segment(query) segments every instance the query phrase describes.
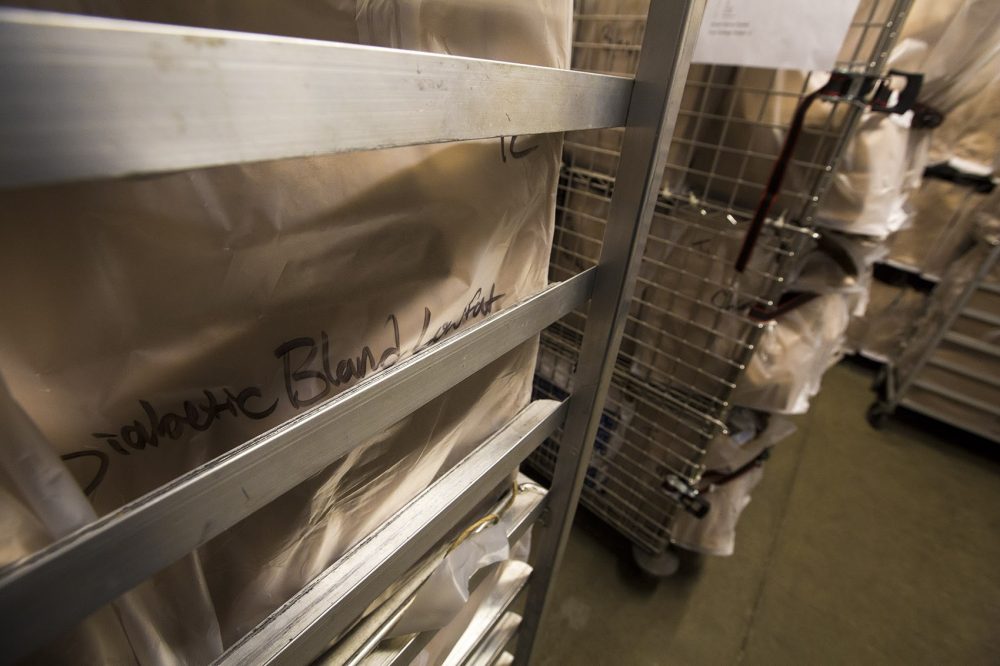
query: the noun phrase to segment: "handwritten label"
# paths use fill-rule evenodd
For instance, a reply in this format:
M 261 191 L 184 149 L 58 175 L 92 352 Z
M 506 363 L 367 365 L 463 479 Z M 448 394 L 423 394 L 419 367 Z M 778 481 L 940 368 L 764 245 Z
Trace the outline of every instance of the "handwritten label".
M 229 388 L 203 390 L 200 396 L 185 400 L 172 411 L 156 407 L 149 400 L 139 399 L 140 417 L 114 431 L 93 432 L 92 437 L 103 442 L 111 453 L 126 456 L 179 439 L 194 432 L 206 431 L 223 418 L 259 420 L 269 417 L 283 399 L 295 410 L 307 408 L 331 396 L 335 390 L 393 365 L 405 355 L 401 348 L 400 325 L 396 314 L 390 314 L 384 323 L 390 340 L 376 353 L 368 343 L 356 354 L 337 359 L 331 352 L 329 336 L 324 330 L 317 337 L 298 337 L 278 344 L 273 353 L 283 369 L 284 395 L 266 397 L 259 386 L 248 386 L 236 391 Z M 432 311 L 425 306 L 421 331 L 410 354 L 416 354 L 437 342 L 469 321 L 490 315 L 495 305 L 505 294 L 497 294 L 495 282 L 487 295 L 482 288 L 477 289 L 457 318 L 447 320 L 431 333 Z M 108 472 L 111 458 L 105 450 L 85 449 L 60 456 L 64 461 L 91 458 L 97 459 L 99 467 L 84 490 L 89 495 L 95 491 Z
M 538 144 L 533 145 L 523 149 L 518 149 L 514 146 L 519 135 L 514 135 L 510 137 L 509 146 L 509 151 L 512 158 L 517 159 L 522 159 L 539 148 Z M 507 153 L 508 149 L 505 137 L 501 136 L 500 141 L 501 158 L 503 163 L 507 163 Z

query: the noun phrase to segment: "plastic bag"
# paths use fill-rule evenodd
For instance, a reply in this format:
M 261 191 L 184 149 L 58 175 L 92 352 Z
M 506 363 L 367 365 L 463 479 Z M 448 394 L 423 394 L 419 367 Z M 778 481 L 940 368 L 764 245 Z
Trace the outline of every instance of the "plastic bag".
M 926 163 L 927 133 L 910 131 L 912 112 L 900 115 L 865 112 L 856 134 L 842 156 L 818 215 L 819 225 L 845 232 L 883 238 L 903 227 L 909 218 L 906 203 L 909 193 L 919 187 L 923 169 Z
M 759 455 L 796 431 L 795 426 L 787 419 L 771 418 L 769 424 L 762 432 L 746 442 L 741 442 L 735 437 L 719 434 L 709 443 L 704 461 L 706 469 L 725 475 L 736 474 L 732 478 L 710 485 L 702 491 L 702 496 L 711 505 L 708 513 L 700 519 L 684 511 L 679 511 L 673 525 L 671 533 L 672 542 L 686 549 L 705 554 L 717 556 L 731 556 L 735 549 L 736 527 L 740 516 L 750 501 L 751 492 L 763 477 L 763 464 L 750 466 Z
M 508 566 L 514 571 L 525 572 L 530 575 L 531 567 L 525 563 L 530 549 L 530 530 L 517 542 L 511 545 L 511 558 L 488 570 L 471 593 L 469 602 L 465 604 L 449 623 L 438 631 L 412 662 L 412 666 L 427 666 L 443 663 L 462 639 L 465 632 L 471 624 L 474 617 L 489 595 L 495 591 Z
M 819 391 L 822 374 L 840 358 L 842 342 L 849 321 L 851 309 L 851 294 L 832 293 L 819 296 L 782 315 L 770 323 L 758 342 L 757 349 L 745 372 L 741 375 L 731 397 L 732 404 L 780 414 L 800 414 L 808 411 L 809 399 Z
M 473 575 L 484 567 L 508 559 L 510 551 L 505 529 L 502 524 L 494 524 L 469 537 L 447 554 L 418 592 L 413 601 L 386 637 L 392 637 L 439 629 L 446 626 L 469 600 L 470 593 L 469 584 Z

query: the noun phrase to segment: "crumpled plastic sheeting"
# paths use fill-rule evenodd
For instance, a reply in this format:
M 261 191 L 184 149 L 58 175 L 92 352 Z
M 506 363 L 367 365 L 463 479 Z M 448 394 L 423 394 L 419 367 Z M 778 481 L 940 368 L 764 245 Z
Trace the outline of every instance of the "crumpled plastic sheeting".
M 1000 6 L 994 0 L 948 0 L 935 2 L 915 2 L 904 23 L 902 39 L 893 51 L 908 50 L 913 56 L 899 62 L 901 68 L 924 73 L 924 79 L 920 99 L 931 106 L 947 113 L 976 96 L 979 91 L 1000 81 Z M 909 46 L 910 41 L 917 43 L 917 48 Z
M 846 232 L 884 238 L 903 227 L 908 222 L 907 194 L 919 187 L 926 160 L 927 145 L 926 134 L 909 130 L 913 112 L 900 115 L 865 112 L 860 123 L 854 140 L 850 142 L 840 160 L 818 216 L 821 226 Z
M 470 596 L 469 584 L 474 574 L 489 565 L 507 560 L 511 554 L 505 528 L 499 524 L 493 524 L 468 538 L 448 553 L 416 594 L 412 602 L 387 635 L 392 637 L 440 629 L 448 624 L 469 600 Z
M 733 478 L 710 486 L 701 494 L 710 504 L 709 512 L 700 519 L 684 511 L 678 511 L 671 533 L 673 543 L 688 550 L 714 556 L 731 556 L 735 550 L 736 528 L 740 516 L 750 501 L 752 491 L 763 477 L 763 465 L 756 465 Z M 762 453 L 796 431 L 796 427 L 789 420 L 778 417 L 771 417 L 767 426 L 759 433 L 752 433 L 748 441 L 743 441 L 738 432 L 731 435 L 719 434 L 709 442 L 703 462 L 708 470 L 724 474 L 734 474 L 750 463 Z
M 863 315 L 867 306 L 874 264 L 886 256 L 887 250 L 884 244 L 872 238 L 824 231 L 820 245 L 805 254 L 790 271 L 786 279 L 789 291 L 819 294 L 842 293 L 851 295 L 851 313 L 854 317 Z
M 469 600 L 451 620 L 448 624 L 441 628 L 412 662 L 412 666 L 429 666 L 443 663 L 449 656 L 471 624 L 476 612 L 486 599 L 496 588 L 504 567 L 511 563 L 524 566 L 528 559 L 531 543 L 531 532 L 527 531 L 516 543 L 510 545 L 510 556 L 507 560 L 494 565 L 492 569 L 486 569 L 485 574 L 472 591 Z
M 810 398 L 819 391 L 822 374 L 841 357 L 841 343 L 849 322 L 853 296 L 849 293 L 831 293 L 819 296 L 785 313 L 770 323 L 759 339 L 756 351 L 745 372 L 741 375 L 731 396 L 732 404 L 768 412 L 784 414 L 799 414 L 807 412 Z
M 907 224 L 909 212 L 906 205 L 908 195 L 919 187 L 927 156 L 929 141 L 928 132 L 911 130 L 913 113 L 891 114 L 866 111 L 861 116 L 854 135 L 842 154 L 818 214 L 819 223 L 825 227 L 849 233 L 861 234 L 883 239 Z M 894 49 L 887 62 L 887 67 L 909 71 L 926 56 L 927 45 L 921 41 L 904 39 Z
M 502 160 L 497 140 L 259 163 L 108 182 L 28 189 L 2 193 L 5 216 L 0 239 L 5 290 L 2 303 L 8 323 L 0 334 L 0 360 L 10 392 L 48 441 L 67 466 L 100 516 L 234 447 L 435 340 L 537 292 L 546 282 L 561 139 L 557 136 L 522 137 L 519 145 L 539 147 L 521 158 Z M 515 414 L 528 401 L 536 346 L 528 342 L 391 428 L 97 613 L 64 639 L 34 657 L 40 662 L 201 663 L 209 661 Z M 359 34 L 404 36 L 406 45 L 441 46 L 463 55 L 564 67 L 569 64 L 569 3 L 412 2 L 327 5 L 303 0 L 297 3 L 157 3 L 29 3 L 36 8 L 74 9 L 104 15 L 356 41 Z M 66 502 L 54 484 L 29 497 L 12 483 L 9 464 L 0 488 L 0 522 L 18 531 L 0 550 L 2 562 L 11 562 L 59 535 L 40 520 L 37 502 Z M 495 37 L 495 16 L 502 11 L 517 29 Z

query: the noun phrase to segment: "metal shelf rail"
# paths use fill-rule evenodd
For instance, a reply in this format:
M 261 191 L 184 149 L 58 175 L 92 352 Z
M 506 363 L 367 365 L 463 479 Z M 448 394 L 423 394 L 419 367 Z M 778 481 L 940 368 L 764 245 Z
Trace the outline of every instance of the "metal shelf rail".
M 688 77 L 649 236 L 642 253 L 638 286 L 630 310 L 581 501 L 648 554 L 663 554 L 671 543 L 671 528 L 677 509 L 690 500 L 704 469 L 702 462 L 708 441 L 725 432 L 730 398 L 766 324 L 751 315 L 751 309 L 768 311 L 776 302 L 797 259 L 816 241 L 816 212 L 863 108 L 851 102 L 827 100 L 810 111 L 812 116 L 790 164 L 791 174 L 772 210 L 785 212 L 784 218 L 768 222 L 745 272 L 734 270 L 734 261 L 798 103 L 826 80 L 826 74 L 694 64 Z M 601 238 L 612 200 L 624 183 L 614 172 L 622 142 L 620 130 L 611 129 L 593 133 L 569 133 L 564 151 L 551 277 L 557 280 L 594 265 L 602 246 Z M 573 66 L 586 71 L 629 75 L 634 70 L 645 25 L 641 0 L 619 7 L 604 0 L 583 0 L 575 6 Z M 908 7 L 908 0 L 865 0 L 859 7 L 837 61 L 837 71 L 879 75 Z M 572 373 L 577 364 L 587 317 L 578 311 L 543 333 L 535 386 L 537 396 L 556 400 L 575 389 Z M 552 475 L 565 435 L 559 432 L 528 460 L 542 475 Z
M 591 267 L 364 380 L 352 388 L 5 568 L 0 575 L 0 651 L 7 660 L 27 655 L 88 615 L 341 457 L 364 441 L 574 310 L 590 304 L 573 394 L 560 401 L 535 401 L 220 656 L 218 663 L 307 663 L 322 655 L 390 585 L 397 582 L 450 532 L 469 509 L 504 482 L 528 454 L 559 426 L 565 433 L 535 539 L 531 579 L 522 617 L 503 614 L 494 633 L 469 652 L 474 663 L 499 654 L 516 631 L 518 664 L 528 662 L 574 514 L 615 359 L 662 174 L 704 0 L 654 0 L 635 79 L 466 58 L 261 35 L 5 9 L 0 18 L 0 188 L 110 178 L 260 160 L 435 142 L 623 126 L 620 183 L 613 194 L 600 259 Z

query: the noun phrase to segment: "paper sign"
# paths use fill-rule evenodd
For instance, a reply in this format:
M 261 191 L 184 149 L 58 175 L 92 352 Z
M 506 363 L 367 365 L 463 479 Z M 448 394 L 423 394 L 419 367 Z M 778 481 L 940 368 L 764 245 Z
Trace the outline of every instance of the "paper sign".
M 832 70 L 860 0 L 708 0 L 693 58 L 693 62 L 784 69 L 815 70 Z

